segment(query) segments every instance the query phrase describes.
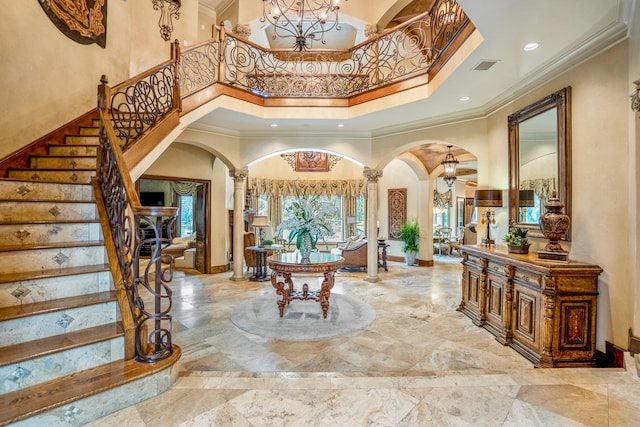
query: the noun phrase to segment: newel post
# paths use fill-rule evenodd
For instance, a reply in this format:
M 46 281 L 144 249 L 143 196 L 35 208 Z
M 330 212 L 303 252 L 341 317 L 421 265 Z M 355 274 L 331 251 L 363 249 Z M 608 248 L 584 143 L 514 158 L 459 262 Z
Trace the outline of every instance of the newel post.
M 174 75 L 173 94 L 172 92 L 173 100 L 173 105 L 174 109 L 178 111 L 182 111 L 181 97 L 180 84 L 180 72 L 181 50 L 178 38 L 170 45 L 172 46 L 171 53 L 171 57 L 174 63 Z

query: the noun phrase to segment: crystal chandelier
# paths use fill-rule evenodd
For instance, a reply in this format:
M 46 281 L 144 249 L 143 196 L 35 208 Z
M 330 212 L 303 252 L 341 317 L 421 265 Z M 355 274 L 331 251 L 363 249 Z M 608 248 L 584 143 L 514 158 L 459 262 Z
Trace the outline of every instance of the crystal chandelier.
M 456 179 L 456 169 L 459 162 L 453 155 L 451 152 L 452 145 L 448 145 L 448 152 L 444 159 L 441 163 L 444 169 L 444 180 L 446 184 L 450 187 L 455 183 Z
M 325 44 L 325 33 L 333 29 L 340 30 L 338 20 L 339 0 L 263 0 L 263 16 L 260 21 L 269 23 L 274 27 L 273 40 L 277 37 L 285 38 L 289 37 L 296 38 L 293 46 L 295 51 L 304 51 L 310 47 L 310 41 L 318 40 Z

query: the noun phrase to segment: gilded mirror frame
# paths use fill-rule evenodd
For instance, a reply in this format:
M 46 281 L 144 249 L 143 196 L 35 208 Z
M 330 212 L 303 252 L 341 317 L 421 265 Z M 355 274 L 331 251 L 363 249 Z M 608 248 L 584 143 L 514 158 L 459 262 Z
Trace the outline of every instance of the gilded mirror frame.
M 519 169 L 520 137 L 520 124 L 525 121 L 554 108 L 557 108 L 557 196 L 565 205 L 564 211 L 571 219 L 571 87 L 566 87 L 508 116 L 509 144 L 509 218 L 510 224 L 529 230 L 529 237 L 543 237 L 538 224 L 526 223 L 519 223 L 519 205 L 520 173 Z M 570 228 L 564 240 L 570 241 Z

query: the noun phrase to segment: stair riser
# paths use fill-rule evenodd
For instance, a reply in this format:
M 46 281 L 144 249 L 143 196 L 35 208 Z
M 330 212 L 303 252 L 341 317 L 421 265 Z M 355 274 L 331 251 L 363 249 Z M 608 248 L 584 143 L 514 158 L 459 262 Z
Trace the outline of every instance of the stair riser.
M 96 247 L 60 248 L 0 252 L 0 265 L 2 265 L 2 273 L 6 274 L 55 269 L 62 267 L 72 267 L 88 265 L 95 265 L 107 263 L 105 250 L 103 246 Z
M 24 281 L 11 282 L 0 284 L 0 306 L 4 307 L 13 306 L 47 301 L 56 299 L 109 291 L 113 289 L 113 284 L 110 271 L 101 271 L 99 272 L 66 276 L 44 278 Z
M 10 202 L 0 203 L 0 222 L 5 223 L 22 224 L 34 221 L 73 220 L 92 220 L 97 218 L 97 209 L 95 203 L 90 202 L 86 203 L 68 203 L 42 202 L 38 203 Z
M 26 182 L 0 180 L 0 200 L 82 200 L 89 201 L 94 200 L 92 185 L 81 185 L 61 183 L 48 183 Z
M 0 225 L 0 247 L 5 246 L 13 246 L 59 242 L 88 241 L 98 241 L 103 240 L 100 231 L 100 227 L 98 223 L 82 223 L 68 224 L 64 223 L 62 224 L 22 224 Z
M 61 157 L 51 156 L 49 157 L 32 157 L 30 160 L 30 167 L 38 169 L 96 169 L 96 157 Z
M 55 156 L 96 156 L 98 148 L 97 146 L 74 146 L 54 145 L 49 147 L 49 154 Z
M 25 420 L 14 423 L 11 427 L 60 427 L 81 426 L 110 414 L 129 407 L 169 390 L 175 379 L 175 370 L 167 369 L 150 376 L 143 378 L 132 383 L 125 384 L 113 389 L 53 409 Z M 138 423 L 128 418 L 122 424 L 123 426 L 136 425 L 145 425 L 142 421 Z
M 111 340 L 93 344 L 34 359 L 28 360 L 17 364 L 0 367 L 0 376 L 4 381 L 0 382 L 0 394 L 13 391 L 49 380 L 57 378 L 117 360 L 124 359 L 124 342 L 123 337 Z M 25 375 L 19 379 L 15 377 Z
M 99 135 L 100 130 L 99 126 L 95 127 L 80 127 L 79 132 L 82 135 Z
M 61 183 L 81 183 L 83 184 L 90 183 L 91 177 L 97 175 L 94 170 L 87 171 L 75 170 L 62 170 L 58 171 L 44 170 L 8 170 L 8 178 L 17 179 L 28 181 L 41 181 Z
M 66 333 L 117 321 L 119 317 L 117 303 L 114 301 L 106 303 L 70 309 L 31 316 L 27 319 L 14 319 L 0 322 L 0 341 L 5 345 L 10 345 L 47 337 L 60 335 Z M 28 328 L 24 323 L 28 321 Z M 36 348 L 33 353 L 38 353 Z
M 87 135 L 66 135 L 65 138 L 65 144 L 71 145 L 75 144 L 86 145 L 99 145 L 99 136 Z

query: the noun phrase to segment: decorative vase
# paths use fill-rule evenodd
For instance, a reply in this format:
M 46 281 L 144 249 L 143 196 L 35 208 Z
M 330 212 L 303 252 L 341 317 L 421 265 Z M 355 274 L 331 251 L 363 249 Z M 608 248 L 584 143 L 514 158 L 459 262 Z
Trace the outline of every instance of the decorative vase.
M 406 251 L 405 254 L 405 262 L 407 266 L 412 266 L 415 264 L 416 258 L 416 252 L 414 251 Z
M 550 199 L 545 205 L 545 212 L 540 218 L 540 228 L 543 235 L 550 241 L 543 250 L 538 252 L 538 258 L 543 259 L 566 261 L 568 258 L 568 254 L 557 241 L 565 236 L 570 224 L 570 220 L 569 216 L 563 213 L 564 204 L 557 198 L 556 191 L 553 189 Z
M 524 254 L 528 254 L 529 252 L 529 245 L 507 245 L 508 251 L 509 253 Z
M 303 260 L 307 260 L 310 259 L 310 255 L 313 248 L 311 235 L 307 232 L 305 232 L 300 235 L 299 241 L 299 245 L 298 249 Z

